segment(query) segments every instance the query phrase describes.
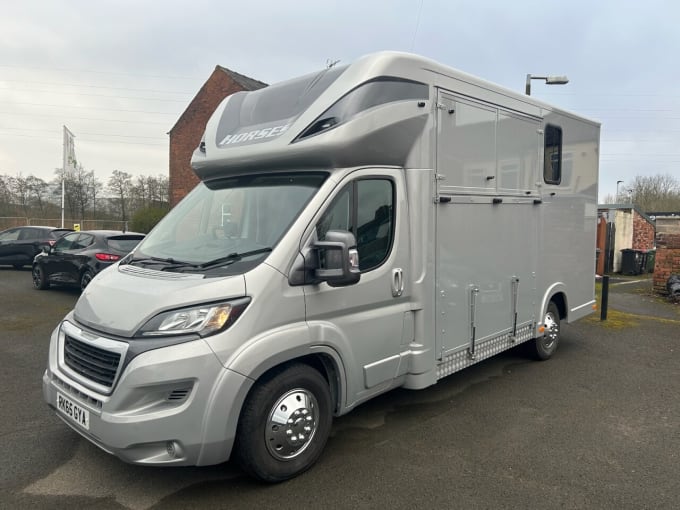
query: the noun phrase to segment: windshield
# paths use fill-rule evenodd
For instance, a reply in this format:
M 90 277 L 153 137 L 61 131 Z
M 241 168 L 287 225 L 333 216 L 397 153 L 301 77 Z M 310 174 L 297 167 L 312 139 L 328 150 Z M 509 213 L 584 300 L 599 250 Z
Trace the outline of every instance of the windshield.
M 279 241 L 307 203 L 321 186 L 327 174 L 293 173 L 236 177 L 208 183 L 201 183 L 164 218 L 141 243 L 129 263 L 134 265 L 151 266 L 158 270 L 189 272 L 208 272 L 222 274 L 234 274 L 248 270 L 263 260 Z

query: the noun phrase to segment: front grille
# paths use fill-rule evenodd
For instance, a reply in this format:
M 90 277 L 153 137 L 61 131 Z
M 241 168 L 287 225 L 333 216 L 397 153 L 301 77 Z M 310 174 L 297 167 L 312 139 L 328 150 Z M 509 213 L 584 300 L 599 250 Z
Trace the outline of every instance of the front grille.
M 54 383 L 58 386 L 64 391 L 97 409 L 101 410 L 103 405 L 102 401 L 92 397 L 84 393 L 73 386 L 64 381 L 60 378 L 53 374 L 52 375 Z
M 72 370 L 84 377 L 105 387 L 112 388 L 120 361 L 120 354 L 102 349 L 77 340 L 66 334 L 64 345 L 64 359 L 67 366 Z

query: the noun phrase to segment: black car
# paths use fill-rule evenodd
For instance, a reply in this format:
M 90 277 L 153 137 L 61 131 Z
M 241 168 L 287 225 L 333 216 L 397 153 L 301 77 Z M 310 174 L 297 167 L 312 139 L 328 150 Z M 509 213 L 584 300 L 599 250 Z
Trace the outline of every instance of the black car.
M 53 246 L 60 237 L 65 234 L 74 230 L 44 226 L 23 226 L 8 229 L 0 232 L 0 265 L 11 265 L 20 270 L 23 266 L 32 264 L 34 257 L 44 249 Z
M 36 289 L 43 290 L 49 288 L 51 284 L 79 286 L 83 290 L 97 273 L 119 260 L 135 248 L 145 235 L 140 233 L 104 230 L 91 230 L 70 233 L 65 235 L 56 242 L 54 246 L 37 255 L 33 263 L 33 284 Z

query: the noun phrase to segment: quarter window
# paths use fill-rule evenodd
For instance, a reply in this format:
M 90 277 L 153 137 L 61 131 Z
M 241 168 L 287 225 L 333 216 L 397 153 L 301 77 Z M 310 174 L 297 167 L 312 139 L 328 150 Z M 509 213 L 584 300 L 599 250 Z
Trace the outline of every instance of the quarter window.
M 317 225 L 317 236 L 319 240 L 324 241 L 328 230 L 344 230 L 353 233 L 357 241 L 361 271 L 365 272 L 375 268 L 382 264 L 389 254 L 392 245 L 394 233 L 394 187 L 392 181 L 385 179 L 361 179 L 348 184 L 343 189 L 336 197 Z

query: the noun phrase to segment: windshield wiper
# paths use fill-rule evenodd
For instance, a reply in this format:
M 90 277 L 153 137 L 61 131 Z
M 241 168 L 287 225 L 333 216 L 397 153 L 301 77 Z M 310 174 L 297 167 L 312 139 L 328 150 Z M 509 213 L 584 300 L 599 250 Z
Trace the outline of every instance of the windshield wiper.
M 234 252 L 222 257 L 209 261 L 205 263 L 194 266 L 201 269 L 205 269 L 222 265 L 227 265 L 238 261 L 246 257 L 257 255 L 273 251 L 271 247 L 267 247 L 259 249 L 256 250 L 248 251 L 241 253 Z
M 196 267 L 196 265 L 191 263 L 176 260 L 171 257 L 167 258 L 163 258 L 150 256 L 150 257 L 133 258 L 127 263 L 132 264 L 136 262 L 146 264 L 164 264 L 163 270 L 185 267 Z

